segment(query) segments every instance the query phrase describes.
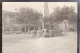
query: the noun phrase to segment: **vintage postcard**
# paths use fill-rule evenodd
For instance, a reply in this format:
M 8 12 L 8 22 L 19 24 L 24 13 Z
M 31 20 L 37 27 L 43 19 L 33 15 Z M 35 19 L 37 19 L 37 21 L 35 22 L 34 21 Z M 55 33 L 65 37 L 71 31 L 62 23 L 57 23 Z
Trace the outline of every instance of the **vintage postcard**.
M 78 16 L 77 7 L 78 9 L 77 4 L 78 6 L 77 2 L 3 2 L 2 5 L 2 53 L 77 53 L 77 35 L 78 37 L 77 30 L 77 14 Z

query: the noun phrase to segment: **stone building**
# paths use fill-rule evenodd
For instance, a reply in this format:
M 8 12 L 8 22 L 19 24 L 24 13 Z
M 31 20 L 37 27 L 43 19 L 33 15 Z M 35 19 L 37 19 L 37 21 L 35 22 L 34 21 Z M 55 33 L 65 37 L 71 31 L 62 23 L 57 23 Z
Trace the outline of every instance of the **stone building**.
M 22 24 L 18 24 L 16 19 L 18 18 L 18 13 L 16 12 L 4 12 L 3 10 L 2 15 L 2 29 L 3 33 L 28 33 L 33 30 L 37 30 L 38 27 L 32 24 L 26 24 L 28 23 Z
M 13 12 L 4 12 L 3 10 L 2 15 L 2 27 L 3 33 L 10 33 L 14 31 L 17 31 L 18 30 L 17 27 L 18 23 L 17 25 L 16 22 L 17 13 Z M 14 30 L 13 29 L 14 27 Z

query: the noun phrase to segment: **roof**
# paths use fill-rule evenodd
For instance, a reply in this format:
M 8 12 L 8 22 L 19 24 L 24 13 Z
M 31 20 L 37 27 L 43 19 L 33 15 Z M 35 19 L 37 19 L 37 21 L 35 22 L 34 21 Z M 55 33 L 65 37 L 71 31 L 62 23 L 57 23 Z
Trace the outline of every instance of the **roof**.
M 8 14 L 10 18 L 16 18 L 13 16 L 17 16 L 18 14 L 18 12 L 14 12 L 4 11 L 2 13 L 4 19 Z

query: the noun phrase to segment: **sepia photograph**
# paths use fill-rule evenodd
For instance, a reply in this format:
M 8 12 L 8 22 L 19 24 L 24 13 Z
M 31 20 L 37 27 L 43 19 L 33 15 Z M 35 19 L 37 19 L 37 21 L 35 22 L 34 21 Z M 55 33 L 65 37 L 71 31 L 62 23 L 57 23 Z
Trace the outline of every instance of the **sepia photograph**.
M 2 53 L 77 53 L 77 39 L 78 35 L 77 32 L 78 34 L 77 28 L 78 14 L 77 10 L 78 10 L 77 4 L 78 6 L 77 2 L 2 2 Z

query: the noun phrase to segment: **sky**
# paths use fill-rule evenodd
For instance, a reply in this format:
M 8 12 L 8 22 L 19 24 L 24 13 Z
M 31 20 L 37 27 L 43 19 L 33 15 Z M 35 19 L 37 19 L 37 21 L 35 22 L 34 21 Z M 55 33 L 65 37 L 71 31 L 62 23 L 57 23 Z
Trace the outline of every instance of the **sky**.
M 10 11 L 15 12 L 15 9 L 18 9 L 22 7 L 28 7 L 32 8 L 36 10 L 38 10 L 38 12 L 44 13 L 44 2 L 3 2 L 2 5 L 2 10 L 6 11 Z M 76 13 L 78 8 L 77 7 L 77 2 L 48 2 L 49 13 L 50 13 L 57 7 L 61 7 L 61 8 L 65 5 L 66 6 L 70 6 L 68 7 L 73 6 L 75 7 L 75 11 Z

